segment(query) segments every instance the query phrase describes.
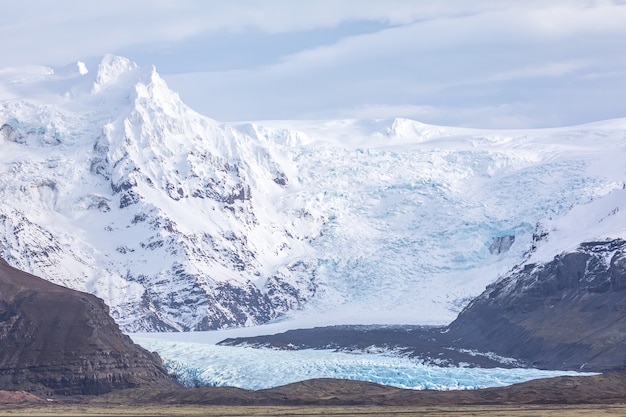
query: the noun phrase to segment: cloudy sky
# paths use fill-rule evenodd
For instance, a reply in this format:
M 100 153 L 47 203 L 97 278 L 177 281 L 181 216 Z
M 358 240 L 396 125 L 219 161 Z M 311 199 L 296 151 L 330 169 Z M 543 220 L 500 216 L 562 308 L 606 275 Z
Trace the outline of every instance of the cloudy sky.
M 427 123 L 480 127 L 536 127 L 568 125 L 626 116 L 626 0 L 472 0 L 256 0 L 109 0 L 105 1 L 63 0 L 1 0 L 0 67 L 39 64 L 55 67 L 81 60 L 94 70 L 104 53 L 120 54 L 142 65 L 154 65 L 170 86 L 194 109 L 220 121 L 279 119 L 373 118 L 409 117 Z

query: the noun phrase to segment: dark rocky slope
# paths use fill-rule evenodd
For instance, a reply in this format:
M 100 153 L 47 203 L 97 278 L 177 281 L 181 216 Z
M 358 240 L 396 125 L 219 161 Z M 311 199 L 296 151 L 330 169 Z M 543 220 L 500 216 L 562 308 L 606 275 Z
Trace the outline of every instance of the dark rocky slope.
M 471 303 L 449 327 L 449 333 L 454 337 L 453 344 L 483 351 L 491 351 L 523 360 L 535 367 L 553 369 L 604 371 L 626 369 L 626 240 L 612 240 L 603 242 L 582 243 L 576 251 L 559 255 L 548 263 L 526 265 L 487 288 L 485 292 Z
M 261 348 L 276 348 L 286 350 L 311 349 L 328 349 L 349 352 L 371 352 L 390 351 L 407 355 L 420 360 L 424 363 L 436 366 L 474 366 L 487 368 L 523 366 L 525 364 L 505 358 L 499 358 L 493 355 L 478 355 L 473 352 L 453 347 L 450 335 L 446 334 L 446 327 L 383 325 L 343 325 L 292 330 L 273 335 L 264 335 L 242 338 L 230 338 L 219 342 L 220 345 L 229 346 L 245 345 Z
M 149 352 L 134 344 L 129 337 L 123 334 L 108 313 L 108 309 L 103 301 L 94 296 L 58 286 L 9 266 L 4 260 L 0 259 L 0 390 L 23 390 L 45 395 L 103 394 L 118 389 L 138 387 L 175 387 L 176 385 L 166 373 L 158 355 Z
M 395 349 L 425 360 L 451 366 L 462 362 L 482 367 L 499 366 L 530 366 L 544 369 L 597 371 L 601 372 L 626 369 L 626 241 L 616 240 L 583 243 L 577 250 L 556 256 L 553 260 L 544 264 L 525 264 L 490 286 L 465 309 L 450 326 L 438 328 L 362 326 L 349 326 L 296 330 L 277 335 L 225 340 L 223 344 L 234 345 L 244 343 L 259 346 L 299 349 L 306 348 L 350 350 L 365 349 L 372 346 Z M 492 352 L 498 355 L 483 355 Z M 512 362 L 505 358 L 515 358 Z

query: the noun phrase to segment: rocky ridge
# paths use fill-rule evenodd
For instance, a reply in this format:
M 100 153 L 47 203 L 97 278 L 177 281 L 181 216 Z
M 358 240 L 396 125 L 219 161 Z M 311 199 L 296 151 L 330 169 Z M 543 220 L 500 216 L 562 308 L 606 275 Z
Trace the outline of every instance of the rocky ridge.
M 551 369 L 604 371 L 620 370 L 626 368 L 626 324 L 623 319 L 626 314 L 626 240 L 617 239 L 604 241 L 582 243 L 576 251 L 560 254 L 548 263 L 522 265 L 504 278 L 491 285 L 465 309 L 449 327 L 449 331 L 457 345 L 482 351 L 491 351 L 520 359 L 535 367 Z

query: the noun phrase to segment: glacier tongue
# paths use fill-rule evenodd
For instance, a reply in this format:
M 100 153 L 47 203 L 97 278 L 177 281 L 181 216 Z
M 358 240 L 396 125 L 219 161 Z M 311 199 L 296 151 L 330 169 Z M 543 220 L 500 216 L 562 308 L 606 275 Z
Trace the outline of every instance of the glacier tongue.
M 189 109 L 152 68 L 141 68 L 124 58 L 107 55 L 96 70 L 55 71 L 35 68 L 15 83 L 17 70 L 0 73 L 0 193 L 5 203 L 0 209 L 0 255 L 13 265 L 69 287 L 89 291 L 105 299 L 118 323 L 127 331 L 164 330 L 203 330 L 260 324 L 284 316 L 319 316 L 324 323 L 359 322 L 445 323 L 451 321 L 468 300 L 528 255 L 539 227 L 550 227 L 567 213 L 622 186 L 625 173 L 617 167 L 624 156 L 624 125 L 618 122 L 558 129 L 515 131 L 488 131 L 429 126 L 408 119 L 221 124 Z M 506 250 L 489 251 L 493 241 L 508 238 Z
M 425 390 L 459 390 L 503 386 L 539 378 L 546 378 L 567 375 L 591 375 L 586 373 L 518 368 L 509 369 L 499 368 L 488 369 L 473 367 L 442 367 L 426 365 L 415 359 L 389 354 L 357 354 L 318 350 L 287 351 L 244 347 L 228 347 L 199 343 L 178 342 L 159 340 L 158 336 L 154 338 L 134 335 L 133 340 L 150 350 L 156 351 L 163 357 L 166 368 L 183 384 L 189 386 L 231 386 L 252 390 L 265 389 L 313 378 L 332 378 L 360 380 L 410 389 Z

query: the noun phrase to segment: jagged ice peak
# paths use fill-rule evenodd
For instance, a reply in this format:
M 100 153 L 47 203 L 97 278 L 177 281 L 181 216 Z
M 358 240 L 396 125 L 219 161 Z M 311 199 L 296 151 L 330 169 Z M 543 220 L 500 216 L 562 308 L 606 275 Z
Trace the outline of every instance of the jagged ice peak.
M 108 84 L 118 80 L 123 75 L 133 72 L 139 68 L 137 64 L 131 61 L 126 58 L 112 55 L 109 54 L 104 56 L 99 65 L 94 85 L 94 92 L 97 92 Z

